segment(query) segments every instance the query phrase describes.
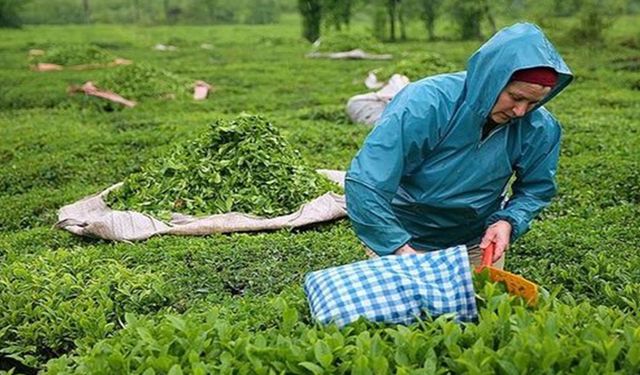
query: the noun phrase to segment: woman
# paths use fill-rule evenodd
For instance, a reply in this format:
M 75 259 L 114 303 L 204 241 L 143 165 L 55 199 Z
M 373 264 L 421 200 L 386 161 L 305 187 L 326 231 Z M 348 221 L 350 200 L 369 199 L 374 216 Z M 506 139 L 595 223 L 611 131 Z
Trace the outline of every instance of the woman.
M 527 231 L 533 218 L 548 204 L 556 192 L 555 177 L 559 152 L 561 131 L 560 124 L 543 106 L 569 84 L 572 79 L 571 72 L 555 49 L 537 26 L 530 24 L 517 24 L 501 30 L 470 57 L 466 71 L 425 78 L 409 85 L 393 99 L 353 160 L 346 176 L 345 188 L 348 213 L 356 233 L 366 246 L 379 255 L 410 254 L 464 244 L 476 249 L 469 252 L 473 263 L 478 263 L 481 251 L 491 243 L 495 245 L 494 262 L 501 267 L 504 252 L 510 244 Z M 503 197 L 513 175 L 512 194 L 506 206 Z

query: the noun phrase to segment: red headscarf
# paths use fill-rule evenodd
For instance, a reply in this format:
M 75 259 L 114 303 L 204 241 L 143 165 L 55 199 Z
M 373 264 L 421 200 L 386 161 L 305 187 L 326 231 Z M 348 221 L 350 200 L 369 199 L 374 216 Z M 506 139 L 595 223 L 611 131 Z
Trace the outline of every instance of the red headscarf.
M 551 68 L 545 67 L 534 67 L 536 68 L 531 68 L 519 70 L 514 73 L 509 81 L 519 81 L 537 84 L 544 86 L 552 87 L 556 85 L 557 79 L 557 74 L 555 70 Z

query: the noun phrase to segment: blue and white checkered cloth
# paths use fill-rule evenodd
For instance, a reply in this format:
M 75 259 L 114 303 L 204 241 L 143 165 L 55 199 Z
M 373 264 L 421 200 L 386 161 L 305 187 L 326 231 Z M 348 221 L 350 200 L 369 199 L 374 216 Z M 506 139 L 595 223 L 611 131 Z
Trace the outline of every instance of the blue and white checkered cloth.
M 355 321 L 360 317 L 376 322 L 408 324 L 427 313 L 432 316 L 453 313 L 457 320 L 468 321 L 477 318 L 477 311 L 470 267 L 466 246 L 458 246 L 442 250 L 416 255 L 392 255 L 312 272 L 306 275 L 304 286 L 313 317 L 324 325 L 333 322 L 341 327 Z

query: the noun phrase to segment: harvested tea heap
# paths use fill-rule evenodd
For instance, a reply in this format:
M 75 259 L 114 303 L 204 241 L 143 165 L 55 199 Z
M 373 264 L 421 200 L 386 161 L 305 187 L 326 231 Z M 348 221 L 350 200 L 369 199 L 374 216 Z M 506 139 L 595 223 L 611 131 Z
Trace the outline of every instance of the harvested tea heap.
M 459 70 L 456 65 L 448 61 L 440 55 L 436 53 L 425 52 L 406 57 L 391 65 L 385 66 L 377 71 L 379 79 L 383 80 L 387 80 L 394 74 L 401 74 L 406 76 L 413 81 L 429 76 L 438 74 L 454 72 Z
M 93 45 L 81 44 L 65 44 L 53 46 L 46 51 L 44 55 L 36 56 L 32 59 L 34 63 L 48 63 L 68 66 L 90 64 L 105 64 L 111 62 L 115 59 L 115 56 L 101 48 Z
M 136 63 L 125 65 L 112 69 L 104 78 L 97 81 L 96 85 L 101 89 L 112 91 L 130 100 L 138 100 L 148 98 L 172 98 L 182 96 L 186 96 L 190 89 L 192 82 L 164 70 L 145 64 Z
M 370 53 L 379 53 L 384 52 L 384 45 L 371 36 L 366 34 L 337 32 L 321 37 L 315 46 L 314 52 L 342 52 L 357 49 L 361 49 Z
M 208 130 L 194 140 L 178 146 L 166 156 L 152 161 L 135 174 L 125 180 L 123 187 L 110 194 L 107 198 L 110 207 L 145 212 L 164 219 L 170 218 L 169 212 L 175 212 L 196 215 L 207 215 L 234 211 L 270 217 L 291 213 L 298 209 L 300 205 L 328 191 L 340 189 L 339 187 L 304 164 L 299 153 L 286 142 L 273 125 L 261 117 L 250 115 L 242 115 L 230 121 L 218 120 L 209 125 Z

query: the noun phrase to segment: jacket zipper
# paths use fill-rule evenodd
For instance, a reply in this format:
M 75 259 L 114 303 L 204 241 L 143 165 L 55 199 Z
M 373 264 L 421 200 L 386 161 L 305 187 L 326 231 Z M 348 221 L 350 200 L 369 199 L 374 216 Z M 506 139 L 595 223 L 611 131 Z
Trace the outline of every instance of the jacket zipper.
M 480 141 L 478 144 L 477 149 L 478 149 L 492 137 L 492 136 L 500 131 L 508 125 L 511 121 L 508 122 L 500 125 L 491 131 L 483 141 L 482 138 L 482 130 L 481 128 L 480 135 Z

